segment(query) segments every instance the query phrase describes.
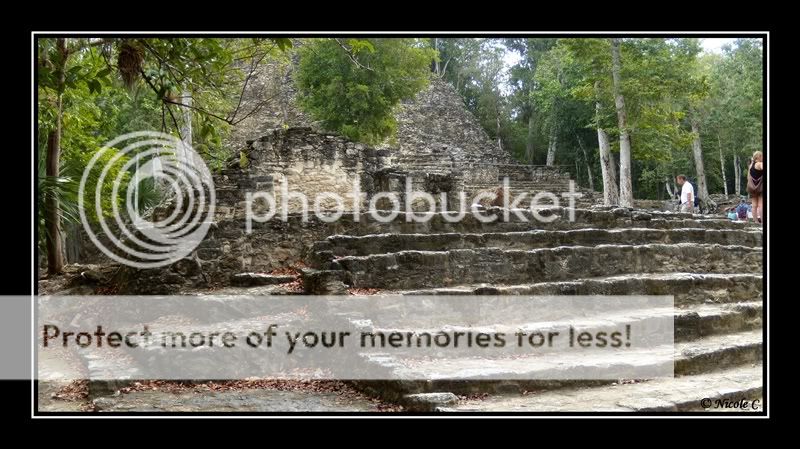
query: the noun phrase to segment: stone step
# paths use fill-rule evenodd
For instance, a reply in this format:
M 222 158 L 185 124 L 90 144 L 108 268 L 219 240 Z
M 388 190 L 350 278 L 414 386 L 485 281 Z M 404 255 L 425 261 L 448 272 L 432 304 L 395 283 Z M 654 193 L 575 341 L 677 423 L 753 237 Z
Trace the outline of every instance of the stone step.
M 509 180 L 509 187 L 513 189 L 516 188 L 527 188 L 540 189 L 543 187 L 559 187 L 568 188 L 570 179 L 554 179 L 552 180 L 525 181 L 519 180 Z M 487 181 L 466 183 L 466 187 L 497 188 L 502 186 L 503 177 L 501 174 L 497 181 Z
M 659 349 L 643 350 L 633 362 L 629 352 L 626 360 L 618 359 L 612 354 L 580 354 L 548 353 L 522 357 L 493 358 L 477 357 L 451 358 L 412 358 L 394 357 L 388 354 L 365 355 L 366 362 L 376 369 L 387 370 L 386 378 L 405 379 L 409 380 L 369 381 L 360 381 L 355 384 L 365 390 L 376 393 L 380 392 L 384 397 L 397 400 L 407 394 L 438 392 L 451 392 L 457 394 L 487 393 L 491 394 L 556 389 L 572 386 L 608 385 L 613 381 L 580 379 L 565 380 L 565 369 L 580 369 L 581 375 L 590 372 L 614 376 L 610 369 L 621 369 L 620 374 L 634 368 L 639 372 L 645 372 L 648 368 L 661 369 L 669 351 L 674 352 L 674 372 L 677 377 L 712 372 L 729 368 L 762 363 L 762 330 L 745 332 L 711 336 L 697 341 L 680 343 Z M 654 381 L 674 381 L 674 378 L 662 378 Z
M 627 275 L 579 279 L 574 281 L 552 282 L 544 282 L 535 284 L 505 285 L 480 284 L 429 289 L 418 289 L 397 292 L 404 295 L 674 295 L 675 305 L 699 304 L 704 303 L 719 304 L 762 300 L 763 276 L 759 274 L 739 273 L 735 274 L 655 273 L 638 273 Z
M 378 404 L 368 398 L 355 395 L 346 391 L 315 391 L 315 385 L 309 383 L 305 389 L 290 389 L 298 383 L 286 383 L 285 390 L 281 389 L 281 383 L 276 381 L 273 388 L 245 388 L 215 391 L 208 388 L 202 389 L 193 389 L 184 387 L 185 391 L 140 390 L 117 395 L 100 397 L 92 401 L 96 412 L 130 412 L 224 413 L 270 412 L 275 413 L 324 412 L 378 412 L 382 411 Z
M 511 183 L 510 187 L 510 191 L 514 197 L 521 192 L 529 193 L 532 192 L 545 192 L 550 191 L 558 194 L 569 191 L 569 183 L 532 183 L 529 185 L 524 185 L 516 183 Z M 469 184 L 465 185 L 464 190 L 468 192 L 481 191 L 488 191 L 495 192 L 502 184 L 498 181 L 479 185 Z M 575 190 L 579 192 L 579 188 L 575 185 Z
M 659 229 L 637 228 L 623 228 L 621 229 L 580 229 L 564 231 L 535 230 L 524 232 L 469 234 L 448 233 L 444 234 L 375 234 L 362 236 L 334 235 L 314 245 L 313 252 L 326 251 L 337 257 L 354 256 L 395 252 L 403 250 L 430 251 L 442 251 L 452 249 L 493 248 L 526 250 L 562 246 L 587 246 L 603 244 L 632 244 L 639 245 L 651 243 L 691 243 L 737 245 L 759 248 L 762 244 L 762 232 L 729 229 L 721 230 L 708 230 L 700 228 Z
M 577 388 L 539 392 L 532 394 L 497 395 L 481 399 L 464 400 L 452 405 L 435 407 L 435 411 L 446 412 L 604 412 L 673 412 L 706 411 L 712 412 L 739 411 L 762 412 L 764 404 L 762 396 L 763 366 L 760 362 L 751 365 L 691 376 L 682 376 L 671 379 L 657 379 L 639 383 L 619 384 L 597 387 Z M 750 402 L 746 410 L 734 407 L 734 403 L 743 400 Z M 701 404 L 704 399 L 710 400 L 710 407 Z M 760 402 L 754 407 L 751 403 L 756 400 Z
M 634 326 L 639 322 L 641 330 L 661 332 L 660 324 L 671 320 L 674 325 L 674 342 L 687 342 L 709 336 L 761 329 L 762 322 L 762 301 L 750 301 L 729 304 L 704 304 L 642 310 L 619 310 L 596 314 L 589 318 L 571 320 L 567 322 L 549 321 L 545 323 L 514 321 L 499 323 L 486 323 L 474 324 L 468 328 L 457 325 L 449 325 L 446 318 L 436 319 L 442 323 L 435 329 L 408 328 L 404 325 L 387 327 L 377 325 L 369 330 L 387 334 L 393 332 L 418 334 L 422 332 L 435 333 L 446 327 L 451 331 L 478 332 L 489 334 L 501 333 L 511 335 L 518 331 L 534 330 L 538 332 L 559 331 L 572 326 L 583 331 L 595 332 L 611 328 L 621 329 L 628 325 Z M 455 352 L 451 350 L 440 355 L 444 358 L 451 357 Z M 515 354 L 517 348 L 509 348 L 506 354 Z
M 175 380 L 176 373 L 199 372 L 204 373 L 187 376 L 185 380 L 225 380 L 229 377 L 219 378 L 217 373 L 224 372 L 229 376 L 237 372 L 251 374 L 240 378 L 250 377 L 255 373 L 278 372 L 292 372 L 303 367 L 303 359 L 276 361 L 268 358 L 254 357 L 250 354 L 225 349 L 218 338 L 213 348 L 210 343 L 190 351 L 182 351 L 180 345 L 185 344 L 179 337 L 176 349 L 170 348 L 169 343 L 163 347 L 155 340 L 155 345 L 143 351 L 134 350 L 126 351 L 116 347 L 90 345 L 75 351 L 80 375 L 75 379 L 88 379 L 88 399 L 109 395 L 140 380 Z M 209 335 L 223 331 L 243 334 L 256 329 L 261 329 L 266 321 L 278 327 L 299 327 L 308 320 L 307 310 L 287 304 L 283 307 L 266 309 L 270 315 L 264 315 L 265 309 L 258 301 L 249 301 L 236 294 L 232 289 L 196 292 L 196 296 L 209 297 L 211 304 L 199 309 L 188 309 L 180 315 L 176 314 L 166 316 L 175 324 L 157 326 L 175 334 L 188 336 L 194 333 Z M 337 328 L 344 328 L 349 322 L 343 318 L 337 319 L 326 315 L 326 322 Z M 215 299 L 225 295 L 238 296 L 243 300 L 219 302 Z M 135 312 L 127 317 L 140 318 L 140 312 Z M 219 371 L 214 365 L 226 366 L 226 370 Z M 161 376 L 152 373 L 168 373 Z M 122 320 L 128 323 L 135 322 L 130 320 Z
M 557 175 L 551 176 L 545 176 L 533 178 L 528 177 L 522 178 L 513 176 L 501 171 L 496 178 L 479 178 L 466 181 L 466 185 L 473 186 L 486 186 L 493 185 L 498 188 L 507 178 L 511 187 L 518 186 L 536 186 L 550 184 L 568 186 L 571 180 L 569 177 Z
M 715 216 L 647 212 L 639 210 L 616 209 L 612 210 L 574 209 L 574 217 L 570 217 L 570 208 L 546 208 L 539 211 L 540 216 L 550 221 L 541 221 L 530 211 L 520 211 L 521 218 L 511 211 L 506 222 L 503 209 L 497 208 L 487 208 L 480 211 L 481 216 L 492 222 L 484 222 L 468 210 L 462 219 L 455 220 L 455 212 L 444 215 L 440 212 L 429 214 L 420 212 L 415 214 L 416 218 L 404 212 L 400 212 L 390 220 L 376 220 L 368 211 L 357 214 L 347 213 L 330 225 L 331 231 L 327 235 L 338 234 L 359 235 L 393 233 L 467 233 L 520 232 L 534 230 L 562 230 L 592 228 L 604 229 L 623 228 L 677 229 L 682 228 L 723 229 L 734 229 L 760 231 L 760 227 L 754 224 L 738 223 Z M 276 218 L 264 223 L 252 222 L 254 233 L 264 229 L 271 231 L 277 226 L 275 222 L 280 221 Z M 220 227 L 245 229 L 246 221 L 242 218 L 226 223 L 220 223 Z M 290 214 L 287 220 L 291 223 L 302 223 L 301 214 Z
M 332 263 L 344 270 L 352 287 L 363 288 L 405 289 L 443 287 L 453 285 L 476 283 L 511 284 L 571 280 L 583 278 L 638 273 L 666 273 L 683 271 L 705 273 L 760 273 L 762 265 L 762 249 L 730 245 L 680 244 L 671 244 L 579 246 L 537 249 L 528 251 L 487 248 L 440 251 L 402 251 L 394 253 L 342 257 Z
M 246 287 L 255 286 L 273 285 L 289 283 L 296 281 L 299 277 L 291 275 L 275 275 L 263 273 L 251 273 L 238 273 L 231 276 L 230 283 L 234 286 L 242 286 Z
M 509 205 L 511 205 L 516 201 L 522 207 L 527 207 L 536 195 L 540 193 L 556 195 L 559 199 L 559 204 L 567 204 L 561 195 L 570 193 L 570 189 L 565 186 L 539 186 L 530 188 L 518 187 L 512 187 L 509 191 Z M 464 189 L 467 199 L 473 199 L 478 193 L 485 192 L 495 193 L 498 186 L 487 186 L 489 187 L 468 188 Z M 576 188 L 574 192 L 581 195 L 575 198 L 575 202 L 579 204 L 583 201 L 584 202 L 593 204 L 593 199 Z M 537 200 L 541 204 L 553 204 L 554 202 L 547 196 L 542 196 Z M 490 200 L 495 197 L 492 196 L 487 199 Z M 482 202 L 485 199 L 481 198 Z

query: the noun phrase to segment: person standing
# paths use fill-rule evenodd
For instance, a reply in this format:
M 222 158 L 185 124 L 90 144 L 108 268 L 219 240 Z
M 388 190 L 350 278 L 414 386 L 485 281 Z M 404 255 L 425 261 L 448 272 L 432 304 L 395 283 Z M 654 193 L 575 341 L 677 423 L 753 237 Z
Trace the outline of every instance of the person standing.
M 765 192 L 763 157 L 762 151 L 756 151 L 751 160 L 748 172 L 747 190 L 750 196 L 752 205 L 753 217 L 758 223 L 762 222 L 763 199 Z
M 686 175 L 678 175 L 676 178 L 677 185 L 681 186 L 680 203 L 680 212 L 694 213 L 694 206 L 695 194 L 694 189 L 691 183 L 687 181 Z

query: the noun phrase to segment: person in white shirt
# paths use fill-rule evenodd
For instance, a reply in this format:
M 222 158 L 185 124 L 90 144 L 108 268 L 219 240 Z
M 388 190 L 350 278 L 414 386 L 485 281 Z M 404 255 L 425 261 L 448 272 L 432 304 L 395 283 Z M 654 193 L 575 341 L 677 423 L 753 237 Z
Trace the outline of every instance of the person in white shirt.
M 691 183 L 687 181 L 686 175 L 679 175 L 676 177 L 676 181 L 679 186 L 682 186 L 680 200 L 680 212 L 694 213 L 694 205 L 695 193 Z

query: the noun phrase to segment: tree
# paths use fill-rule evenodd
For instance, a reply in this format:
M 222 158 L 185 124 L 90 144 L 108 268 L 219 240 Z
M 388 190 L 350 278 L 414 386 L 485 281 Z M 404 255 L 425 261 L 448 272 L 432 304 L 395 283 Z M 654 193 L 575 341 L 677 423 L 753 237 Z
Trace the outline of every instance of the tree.
M 571 63 L 567 50 L 560 46 L 556 46 L 539 57 L 539 66 L 534 77 L 534 83 L 536 87 L 532 95 L 532 104 L 536 111 L 544 118 L 543 123 L 546 127 L 547 131 L 548 150 L 545 164 L 552 167 L 555 163 L 555 157 L 558 146 L 560 134 L 568 127 L 564 115 L 569 94 L 566 77 Z
M 631 175 L 631 146 L 626 113 L 624 96 L 622 92 L 620 45 L 620 39 L 614 37 L 611 41 L 612 61 L 612 73 L 614 96 L 619 125 L 620 143 L 620 169 L 619 174 L 620 190 L 620 196 L 619 200 L 620 206 L 627 207 L 633 207 L 633 197 Z
M 42 89 L 42 98 L 45 114 L 50 111 L 46 130 L 45 173 L 51 188 L 43 192 L 45 200 L 43 216 L 49 274 L 56 274 L 63 271 L 64 261 L 61 230 L 62 210 L 60 205 L 64 192 L 59 191 L 59 186 L 69 186 L 69 181 L 60 176 L 64 114 L 64 97 L 68 89 L 73 89 L 83 83 L 93 91 L 101 89 L 101 82 L 108 73 L 103 70 L 98 71 L 94 66 L 70 65 L 73 60 L 78 59 L 79 53 L 88 48 L 103 43 L 102 41 L 78 40 L 69 40 L 65 37 L 41 41 L 37 49 L 38 82 Z
M 506 40 L 506 47 L 519 53 L 521 57 L 520 62 L 511 68 L 511 86 L 514 91 L 512 95 L 516 97 L 521 107 L 519 120 L 527 124 L 527 133 L 525 143 L 525 159 L 532 163 L 534 156 L 536 125 L 536 116 L 535 91 L 538 87 L 536 81 L 537 70 L 541 59 L 556 43 L 556 39 L 550 38 L 515 38 Z
M 760 39 L 739 39 L 731 45 L 724 47 L 721 55 L 706 56 L 704 63 L 709 85 L 708 94 L 703 105 L 707 112 L 701 124 L 701 133 L 705 135 L 705 141 L 717 142 L 716 154 L 720 157 L 720 176 L 724 191 L 733 190 L 738 196 L 741 192 L 741 183 L 743 178 L 741 157 L 747 157 L 755 151 L 761 149 L 763 128 L 762 105 L 763 84 L 762 75 L 762 43 Z M 732 161 L 732 187 L 728 183 L 730 178 L 726 175 L 726 160 Z
M 350 39 L 346 41 L 337 38 L 312 40 L 300 49 L 300 62 L 296 78 L 300 105 L 327 129 L 338 132 L 351 139 L 375 144 L 394 134 L 396 127 L 394 108 L 401 100 L 411 98 L 427 85 L 430 73 L 429 64 L 436 56 L 435 51 L 423 41 L 416 39 L 383 38 L 379 39 Z
M 66 104 L 64 99 L 79 96 L 75 104 L 89 104 L 104 91 L 118 92 L 125 89 L 112 79 L 111 73 L 119 73 L 123 86 L 132 91 L 143 81 L 155 94 L 155 99 L 160 105 L 162 130 L 167 131 L 167 112 L 175 133 L 181 135 L 181 124 L 171 107 L 185 108 L 202 117 L 199 138 L 202 143 L 220 142 L 219 128 L 208 123 L 211 116 L 222 124 L 231 125 L 252 112 L 241 113 L 241 99 L 238 105 L 232 105 L 231 99 L 236 97 L 236 90 L 242 88 L 242 81 L 252 75 L 236 69 L 230 70 L 236 61 L 261 61 L 276 48 L 285 49 L 289 43 L 287 39 L 257 39 L 249 40 L 215 39 L 149 38 L 133 39 L 113 38 L 93 39 L 61 38 L 39 38 L 37 42 L 37 77 L 39 100 L 39 133 L 48 135 L 43 144 L 45 186 L 42 223 L 48 260 L 48 273 L 55 274 L 63 271 L 62 219 L 69 217 L 64 214 L 64 200 L 70 198 L 68 191 L 74 183 L 62 174 L 65 139 L 74 147 L 69 148 L 70 163 L 89 160 L 83 156 L 98 150 L 104 141 L 97 139 L 104 135 L 108 138 L 116 137 L 137 121 L 118 120 L 120 113 L 108 114 L 103 123 L 117 123 L 117 128 L 99 124 L 97 129 L 89 131 L 81 128 L 79 120 L 70 127 L 65 118 L 69 108 L 78 106 Z M 190 104 L 183 104 L 177 94 L 179 86 L 185 86 L 188 90 L 200 93 L 199 100 Z M 188 123 L 191 116 L 184 115 L 183 121 Z
M 609 138 L 607 132 L 601 125 L 603 113 L 602 103 L 600 99 L 599 86 L 599 82 L 595 82 L 595 91 L 597 97 L 595 101 L 596 109 L 596 117 L 595 119 L 597 132 L 603 182 L 604 206 L 619 205 L 619 191 L 617 187 L 617 181 L 615 165 L 611 152 Z
M 675 174 L 695 172 L 698 183 L 698 197 L 708 197 L 705 192 L 724 191 L 728 178 L 724 166 L 734 160 L 735 186 L 743 180 L 741 158 L 761 147 L 761 53 L 759 40 L 742 40 L 724 51 L 720 58 L 701 55 L 698 39 L 629 38 L 617 40 L 616 70 L 611 39 L 563 38 L 536 48 L 534 39 L 441 39 L 438 44 L 447 68 L 439 68 L 458 87 L 468 108 L 476 114 L 488 134 L 519 159 L 531 163 L 577 164 L 576 178 L 603 178 L 604 203 L 617 204 L 626 183 L 630 188 L 627 201 L 632 202 L 634 188 L 638 198 L 661 198 L 673 188 Z M 488 75 L 485 69 L 499 60 L 505 60 L 508 51 L 517 52 L 522 59 L 510 69 L 510 77 Z M 620 121 L 616 101 L 621 98 L 624 104 L 624 126 Z M 593 139 L 597 136 L 597 151 L 591 145 L 581 146 Z M 549 156 L 533 149 L 549 147 Z M 591 164 L 583 176 L 580 163 Z M 720 164 L 703 164 L 719 157 Z
M 444 79 L 448 80 L 463 97 L 468 107 L 473 111 L 475 104 L 471 100 L 473 96 L 469 87 L 473 79 L 477 76 L 479 61 L 481 57 L 482 44 L 485 39 L 465 38 L 445 38 L 438 41 L 438 49 L 441 61 L 445 61 L 441 71 Z
M 590 162 L 588 154 L 582 140 L 576 132 L 575 135 L 582 153 L 585 163 L 587 171 L 587 177 L 589 185 L 590 190 L 594 191 L 594 183 L 592 171 Z M 577 165 L 577 157 L 576 159 L 576 167 Z
M 55 124 L 48 134 L 46 158 L 46 176 L 53 178 L 58 177 L 61 147 L 61 141 L 63 110 L 63 95 L 66 84 L 66 67 L 70 51 L 67 47 L 65 38 L 57 38 L 56 47 L 51 59 L 52 63 L 55 95 Z M 58 197 L 52 192 L 46 196 L 45 209 L 45 225 L 47 234 L 48 274 L 60 273 L 63 269 L 64 262 L 61 245 L 61 232 Z
M 501 90 L 505 66 L 503 57 L 506 49 L 494 40 L 483 40 L 481 47 L 481 58 L 476 69 L 477 76 L 474 80 L 478 88 L 478 116 L 484 124 L 493 123 L 495 128 L 490 133 L 496 141 L 499 150 L 503 151 L 503 134 L 504 110 L 506 106 L 506 101 Z
M 700 201 L 701 208 L 706 208 L 713 205 L 709 197 L 707 181 L 702 149 L 701 125 L 708 113 L 708 98 L 709 88 L 707 80 L 707 74 L 709 67 L 698 60 L 697 55 L 699 51 L 699 42 L 695 39 L 680 39 L 677 43 L 677 50 L 686 52 L 685 58 L 678 60 L 678 64 L 685 68 L 685 78 L 683 91 L 690 124 L 692 140 L 691 146 L 697 179 L 698 192 L 694 192 Z
M 619 205 L 619 191 L 617 181 L 616 169 L 609 132 L 616 130 L 616 116 L 612 112 L 613 98 L 611 94 L 611 81 L 608 75 L 611 70 L 611 63 L 609 43 L 608 39 L 560 39 L 557 45 L 565 49 L 573 60 L 576 72 L 574 85 L 570 86 L 570 94 L 573 99 L 583 102 L 590 106 L 591 110 L 586 121 L 580 124 L 584 128 L 592 128 L 596 133 L 598 145 L 600 173 L 602 178 L 604 205 Z

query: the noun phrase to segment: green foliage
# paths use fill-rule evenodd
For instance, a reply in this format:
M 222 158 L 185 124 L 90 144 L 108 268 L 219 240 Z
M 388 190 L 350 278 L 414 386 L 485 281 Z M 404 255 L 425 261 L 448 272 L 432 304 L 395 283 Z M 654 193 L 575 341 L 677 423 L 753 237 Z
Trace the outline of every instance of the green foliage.
M 38 246 L 41 251 L 45 251 L 45 237 L 47 234 L 47 229 L 45 226 L 45 216 L 48 210 L 46 200 L 49 198 L 56 198 L 59 202 L 61 206 L 58 213 L 62 223 L 78 223 L 80 220 L 77 206 L 78 202 L 78 184 L 74 179 L 64 176 L 51 177 L 46 175 L 44 159 L 40 158 L 38 165 L 37 182 L 37 224 Z
M 510 76 L 509 83 L 512 87 L 511 100 L 519 110 L 519 119 L 524 122 L 529 119 L 531 114 L 538 113 L 533 102 L 535 101 L 534 96 L 538 87 L 536 77 L 543 58 L 556 44 L 556 39 L 549 38 L 505 39 L 506 48 L 518 52 L 521 60 L 510 68 Z
M 46 176 L 43 153 L 40 153 L 38 165 L 37 190 L 37 223 L 40 239 L 39 244 L 43 246 L 46 231 L 44 218 L 48 210 L 46 199 L 54 196 L 59 202 L 59 216 L 63 225 L 80 223 L 79 202 L 79 187 L 87 163 L 100 149 L 96 147 L 88 150 L 69 147 L 60 165 L 59 176 Z M 83 202 L 85 213 L 89 222 L 94 223 L 98 218 L 95 202 L 95 187 L 99 185 L 100 213 L 107 217 L 112 216 L 114 206 L 119 207 L 123 205 L 130 174 L 122 171 L 122 166 L 129 160 L 124 156 L 119 156 L 117 151 L 111 149 L 104 152 L 93 169 L 88 172 Z M 117 177 L 120 181 L 118 196 L 114 202 L 112 193 Z M 102 183 L 100 183 L 100 176 L 103 168 L 107 163 L 110 167 Z
M 44 177 L 44 165 L 47 137 L 51 131 L 55 114 L 53 109 L 51 92 L 40 87 L 39 92 L 39 134 L 38 151 L 41 176 L 40 188 L 56 195 L 60 201 L 62 221 L 74 224 L 79 216 L 75 213 L 77 206 L 78 185 L 88 162 L 109 137 L 104 131 L 113 133 L 115 131 L 108 121 L 110 117 L 100 104 L 107 104 L 114 96 L 114 90 L 99 91 L 86 82 L 62 93 L 63 103 L 60 172 L 58 177 Z M 111 213 L 111 190 L 113 186 L 113 180 L 119 173 L 120 168 L 127 159 L 121 158 L 118 162 L 113 164 L 102 186 L 102 212 L 107 215 Z M 89 184 L 95 186 L 99 179 L 100 170 L 94 170 L 90 173 Z M 110 161 L 115 152 L 104 153 L 99 165 Z M 94 222 L 96 218 L 94 207 L 86 210 L 88 218 Z M 95 200 L 87 193 L 86 201 L 93 205 Z M 76 60 L 77 65 L 87 61 Z M 70 69 L 74 74 L 80 71 Z M 39 210 L 43 213 L 44 207 Z
M 431 39 L 378 39 L 309 39 L 299 50 L 299 66 L 294 74 L 301 106 L 327 128 L 367 143 L 377 143 L 395 133 L 394 107 L 424 88 L 436 60 L 442 77 L 452 83 L 492 139 L 500 138 L 504 148 L 526 162 L 543 163 L 551 129 L 555 130 L 558 142 L 557 164 L 588 166 L 599 180 L 596 127 L 601 125 L 610 135 L 613 152 L 618 146 L 617 118 L 611 88 L 609 39 L 599 38 L 514 38 L 506 39 L 438 38 L 435 51 Z M 61 83 L 60 54 L 55 39 L 37 39 L 38 151 L 42 162 L 48 134 L 56 123 L 58 98 L 63 101 L 61 173 L 53 178 L 40 177 L 39 191 L 60 197 L 62 220 L 75 220 L 76 184 L 86 163 L 105 142 L 121 134 L 146 129 L 159 129 L 179 135 L 186 113 L 181 101 L 185 91 L 192 95 L 193 146 L 215 170 L 240 149 L 223 145 L 232 127 L 248 114 L 239 110 L 239 96 L 249 68 L 266 61 L 286 60 L 293 41 L 285 38 L 203 38 L 67 39 L 68 58 Z M 709 191 L 721 191 L 720 149 L 728 169 L 728 182 L 733 186 L 731 165 L 734 154 L 745 158 L 762 147 L 763 115 L 762 41 L 742 38 L 717 55 L 701 55 L 698 39 L 625 38 L 621 44 L 622 80 L 633 150 L 634 189 L 637 197 L 661 197 L 664 181 L 678 172 L 693 173 L 690 120 L 699 119 Z M 120 47 L 127 44 L 141 52 L 141 60 L 129 87 L 122 84 L 118 64 Z M 143 182 L 139 189 L 140 209 L 157 200 L 157 187 Z M 516 52 L 520 60 L 507 68 L 508 52 Z M 101 211 L 106 215 L 113 205 L 105 198 Z M 579 168 L 574 175 L 585 182 L 585 167 Z M 601 104 L 601 115 L 595 115 L 595 102 Z M 526 151 L 533 147 L 533 158 Z
M 59 214 L 63 225 L 77 224 L 78 185 L 87 164 L 106 142 L 120 135 L 135 131 L 160 129 L 177 135 L 183 125 L 184 109 L 180 95 L 188 90 L 192 96 L 193 143 L 212 168 L 220 168 L 229 151 L 224 149 L 223 142 L 232 125 L 243 116 L 236 106 L 248 66 L 253 67 L 291 47 L 291 40 L 282 38 L 252 39 L 161 38 L 122 39 L 118 38 L 65 38 L 60 49 L 56 38 L 40 38 L 36 41 L 38 139 L 36 143 L 40 170 L 38 187 L 40 244 L 44 242 L 45 198 L 55 196 L 59 201 Z M 132 173 L 120 171 L 128 158 L 122 157 L 114 162 L 100 187 L 101 195 L 100 214 L 109 216 L 115 206 L 121 206 Z M 61 120 L 60 171 L 58 176 L 45 177 L 44 163 L 47 150 L 47 137 Z M 144 180 L 137 187 L 138 209 L 143 211 L 160 201 L 160 188 L 151 180 Z M 113 149 L 104 153 L 96 168 L 89 173 L 88 186 L 97 186 L 100 168 L 119 154 Z M 85 210 L 90 221 L 98 219 L 94 206 L 94 188 L 87 190 Z M 115 177 L 120 181 L 117 202 L 111 201 Z M 123 61 L 119 58 L 122 52 L 133 56 Z
M 702 55 L 699 39 L 625 38 L 621 44 L 622 85 L 632 146 L 634 186 L 636 197 L 659 198 L 664 196 L 664 181 L 680 172 L 692 175 L 695 171 L 691 147 L 693 137 L 690 120 L 699 118 L 706 174 L 710 191 L 722 191 L 719 161 L 720 144 L 727 159 L 729 183 L 732 177 L 731 162 L 734 154 L 745 156 L 762 147 L 762 57 L 760 40 L 741 39 L 718 55 Z M 609 38 L 539 38 L 477 39 L 439 39 L 440 60 L 448 62 L 444 77 L 452 82 L 491 137 L 501 136 L 504 147 L 524 162 L 543 163 L 552 127 L 558 140 L 556 164 L 573 166 L 578 162 L 578 172 L 573 175 L 580 179 L 585 176 L 585 163 L 590 163 L 596 181 L 600 179 L 596 129 L 600 125 L 609 135 L 614 153 L 619 147 L 618 121 L 611 86 L 611 52 Z M 487 70 L 504 58 L 508 51 L 516 52 L 520 60 L 508 69 L 508 77 L 498 76 L 499 70 Z M 585 146 L 588 158 L 582 155 L 581 145 Z M 594 113 L 597 102 L 600 106 L 600 115 Z M 532 147 L 532 159 L 527 152 Z
M 698 106 L 703 111 L 703 121 L 701 127 L 701 135 L 706 159 L 714 162 L 705 166 L 708 171 L 710 189 L 722 190 L 722 176 L 719 162 L 720 148 L 725 159 L 729 191 L 733 192 L 734 180 L 732 165 L 735 154 L 746 160 L 757 150 L 763 150 L 763 65 L 762 43 L 760 39 L 738 39 L 733 45 L 723 49 L 722 55 L 708 55 L 700 59 L 699 63 L 708 83 L 708 94 Z
M 464 98 L 468 107 L 473 109 L 475 103 L 470 100 L 476 96 L 472 94 L 478 72 L 477 68 L 481 57 L 483 39 L 458 38 L 460 39 L 445 38 L 447 39 L 439 39 L 439 57 L 443 65 L 444 79 L 448 80 Z
M 392 135 L 397 127 L 393 114 L 395 106 L 402 100 L 411 98 L 428 84 L 429 64 L 436 52 L 420 40 L 383 38 L 366 40 L 350 39 L 346 41 L 334 39 L 324 39 L 309 41 L 300 51 L 300 63 L 295 80 L 298 87 L 300 105 L 328 129 L 339 132 L 351 139 L 375 144 Z

